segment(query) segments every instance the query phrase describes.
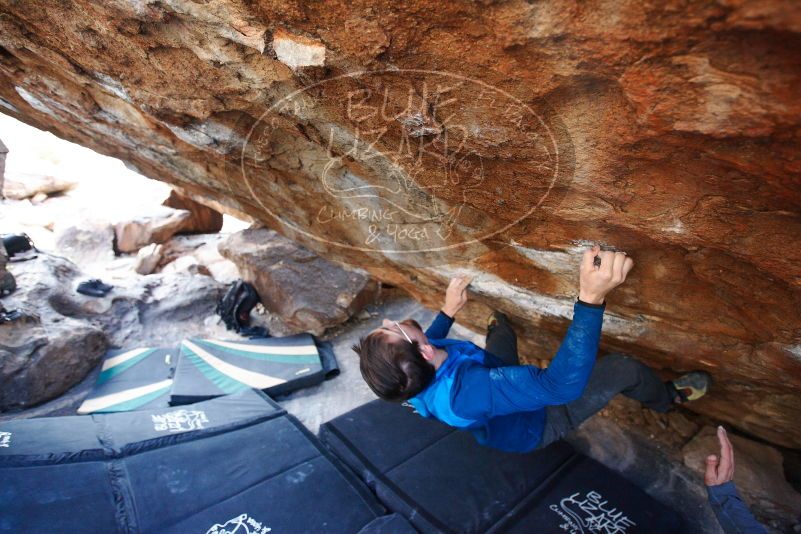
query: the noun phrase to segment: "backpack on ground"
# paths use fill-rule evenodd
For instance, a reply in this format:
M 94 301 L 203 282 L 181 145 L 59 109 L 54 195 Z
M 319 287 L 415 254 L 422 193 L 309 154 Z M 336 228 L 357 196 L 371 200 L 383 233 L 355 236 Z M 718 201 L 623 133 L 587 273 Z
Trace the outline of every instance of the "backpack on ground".
M 2 234 L 0 237 L 8 255 L 9 261 L 23 261 L 35 258 L 37 250 L 31 238 L 25 233 L 19 234 Z
M 246 336 L 249 330 L 250 320 L 250 312 L 260 300 L 258 294 L 252 285 L 242 280 L 237 280 L 231 284 L 229 288 L 216 307 L 216 312 L 221 318 L 228 330 L 233 330 L 239 333 L 244 329 Z

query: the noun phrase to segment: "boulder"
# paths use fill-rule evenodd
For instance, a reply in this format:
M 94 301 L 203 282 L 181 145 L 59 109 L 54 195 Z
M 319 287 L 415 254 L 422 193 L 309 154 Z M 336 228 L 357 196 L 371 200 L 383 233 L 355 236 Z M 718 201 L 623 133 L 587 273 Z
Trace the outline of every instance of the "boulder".
M 161 272 L 166 273 L 184 273 L 207 276 L 212 276 L 208 268 L 200 263 L 195 257 L 190 255 L 191 256 L 182 256 L 164 267 Z
M 15 322 L 0 325 L 0 411 L 28 407 L 55 398 L 82 380 L 100 360 L 107 346 L 106 338 L 102 331 L 84 322 L 67 318 L 50 324 L 42 323 L 38 317 L 29 317 Z
M 161 257 L 157 268 L 161 270 L 171 263 L 183 257 L 189 256 L 193 256 L 205 247 L 210 248 L 216 251 L 218 242 L 224 237 L 219 234 L 202 234 L 198 235 L 185 235 L 175 236 L 164 244 L 161 251 Z M 221 255 L 217 251 L 217 258 L 224 259 Z
M 279 316 L 284 323 L 300 332 L 322 334 L 325 329 L 342 323 L 371 301 L 377 295 L 377 283 L 362 270 L 346 267 L 323 258 L 271 230 L 263 228 L 252 228 L 233 234 L 219 245 L 220 253 L 235 263 L 243 279 L 254 285 L 266 309 Z
M 146 245 L 164 243 L 181 230 L 192 217 L 189 211 L 164 207 L 153 209 L 153 213 L 130 220 L 118 222 L 115 226 L 116 244 L 117 251 L 123 253 L 135 252 Z
M 69 226 L 65 228 L 55 228 L 55 246 L 58 253 L 65 256 L 78 265 L 83 269 L 98 264 L 102 265 L 113 261 L 115 257 L 114 250 L 114 229 L 111 224 L 87 221 L 78 226 Z
M 102 330 L 88 321 L 63 313 L 64 309 L 86 311 L 92 306 L 84 306 L 85 297 L 74 293 L 74 287 L 82 275 L 76 266 L 66 258 L 40 253 L 36 259 L 16 264 L 14 270 L 19 288 L 15 293 L 3 299 L 3 305 L 8 309 L 18 309 L 25 315 L 22 319 L 0 325 L 0 411 L 28 407 L 54 398 L 82 380 L 100 360 L 107 347 L 107 338 Z
M 159 244 L 153 243 L 138 250 L 134 270 L 141 275 L 148 275 L 154 272 L 162 259 L 163 244 Z
M 107 311 L 85 317 L 105 332 L 114 347 L 129 348 L 178 344 L 183 338 L 199 336 L 210 337 L 230 336 L 223 326 L 218 324 L 214 310 L 226 287 L 209 276 L 202 276 L 185 272 L 170 273 L 154 273 L 148 276 L 120 280 L 112 293 L 111 304 Z
M 50 195 L 63 193 L 72 189 L 77 185 L 74 181 L 58 176 L 28 173 L 5 173 L 5 178 L 2 193 L 5 198 L 16 200 L 22 200 L 30 198 L 36 198 L 38 202 Z
M 797 518 L 801 515 L 801 496 L 785 479 L 782 455 L 776 448 L 730 433 L 729 438 L 733 445 L 735 464 L 734 481 L 742 497 L 750 506 L 758 508 L 765 515 L 769 517 L 773 516 Z M 685 465 L 697 472 L 699 477 L 703 476 L 706 457 L 711 454 L 720 455 L 720 448 L 715 427 L 705 426 L 682 450 Z
M 196 201 L 190 197 L 182 194 L 175 190 L 172 190 L 169 196 L 163 203 L 163 205 L 171 208 L 189 211 L 190 217 L 184 221 L 179 233 L 199 234 L 219 232 L 223 225 L 223 217 L 221 213 Z
M 602 350 L 630 352 L 671 377 L 697 367 L 712 373 L 716 389 L 691 409 L 785 447 L 801 448 L 801 346 L 801 263 L 792 252 L 801 248 L 800 173 L 801 87 L 801 13 L 796 0 L 687 1 L 667 9 L 655 2 L 422 2 L 359 3 L 220 0 L 216 2 L 112 2 L 27 0 L 0 4 L 0 104 L 4 113 L 126 162 L 141 173 L 215 201 L 231 213 L 243 213 L 327 258 L 358 266 L 436 310 L 449 276 L 461 270 L 476 275 L 470 301 L 459 322 L 480 331 L 491 308 L 503 310 L 519 328 L 520 353 L 548 359 L 554 354 L 571 318 L 580 252 L 591 241 L 626 250 L 637 263 L 626 284 L 608 298 Z
M 229 284 L 237 279 L 241 278 L 239 271 L 235 263 L 221 255 L 218 248 L 219 240 L 212 240 L 194 250 L 192 256 L 197 259 L 198 263 L 206 269 L 210 274 L 216 280 L 224 284 Z
M 69 389 L 79 383 L 97 366 L 108 347 L 129 348 L 175 344 L 186 337 L 231 335 L 218 323 L 214 310 L 226 287 L 209 276 L 200 276 L 184 272 L 156 273 L 146 277 L 129 277 L 111 281 L 115 288 L 103 298 L 84 296 L 75 291 L 78 283 L 87 278 L 75 264 L 63 257 L 41 252 L 34 260 L 13 264 L 21 289 L 1 301 L 7 309 L 18 309 L 26 315 L 17 321 L 0 325 L 0 412 L 20 410 L 49 401 L 70 390 L 69 397 L 37 408 L 39 415 L 47 415 L 52 410 L 62 413 L 81 398 Z M 87 383 L 80 386 L 85 394 Z
M 157 270 L 164 272 L 170 272 L 183 271 L 213 276 L 215 280 L 224 284 L 229 284 L 239 277 L 239 272 L 234 263 L 221 255 L 217 247 L 220 241 L 227 237 L 219 234 L 177 235 L 164 244 Z

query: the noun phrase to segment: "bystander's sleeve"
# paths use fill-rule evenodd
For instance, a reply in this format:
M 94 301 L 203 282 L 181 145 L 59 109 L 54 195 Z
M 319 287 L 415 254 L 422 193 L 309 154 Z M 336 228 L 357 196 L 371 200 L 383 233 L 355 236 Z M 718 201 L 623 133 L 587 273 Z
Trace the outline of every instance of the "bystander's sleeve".
M 713 486 L 707 486 L 709 501 L 720 525 L 726 534 L 766 534 L 766 529 L 756 520 L 740 497 L 734 484 L 732 481 Z
M 549 405 L 565 404 L 579 398 L 585 388 L 596 359 L 601 334 L 604 306 L 595 306 L 577 302 L 574 307 L 574 318 L 560 347 L 547 370 L 528 365 L 494 367 L 490 368 L 477 362 L 466 362 L 457 370 L 451 390 L 451 406 L 455 414 L 469 419 L 480 419 L 520 412 L 537 410 Z
M 440 311 L 425 333 L 426 337 L 430 339 L 444 339 L 447 335 L 455 319 Z

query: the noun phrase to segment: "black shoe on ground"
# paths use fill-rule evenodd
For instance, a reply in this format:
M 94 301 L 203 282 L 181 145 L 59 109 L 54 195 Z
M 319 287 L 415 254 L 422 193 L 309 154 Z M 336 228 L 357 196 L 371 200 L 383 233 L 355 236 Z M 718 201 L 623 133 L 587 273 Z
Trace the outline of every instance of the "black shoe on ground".
M 77 292 L 88 296 L 99 297 L 105 296 L 114 287 L 104 283 L 98 279 L 92 279 L 80 283 L 77 288 Z
M 8 310 L 1 305 L 0 306 L 0 324 L 10 323 L 19 319 L 25 315 L 18 310 Z

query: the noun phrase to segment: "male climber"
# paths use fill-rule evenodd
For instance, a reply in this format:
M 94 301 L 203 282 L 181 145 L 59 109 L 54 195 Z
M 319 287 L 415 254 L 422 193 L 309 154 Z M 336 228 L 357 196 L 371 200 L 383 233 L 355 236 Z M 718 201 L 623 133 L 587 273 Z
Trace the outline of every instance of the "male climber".
M 503 314 L 496 313 L 490 318 L 485 350 L 465 341 L 446 339 L 454 317 L 467 301 L 466 289 L 471 280 L 464 277 L 454 278 L 447 289 L 443 308 L 425 333 L 414 319 L 398 322 L 387 320 L 352 348 L 360 355 L 360 368 L 365 381 L 380 398 L 398 402 L 407 401 L 423 416 L 436 418 L 449 425 L 470 431 L 480 444 L 508 451 L 527 452 L 558 440 L 601 409 L 619 392 L 656 411 L 666 412 L 675 404 L 696 400 L 705 394 L 712 381 L 706 372 L 692 372 L 670 382 L 662 382 L 652 370 L 634 358 L 619 354 L 607 355 L 596 363 L 606 296 L 613 289 L 624 282 L 634 263 L 624 252 L 601 251 L 597 245 L 584 253 L 580 268 L 578 300 L 574 305 L 573 320 L 556 355 L 546 369 L 528 365 L 519 365 L 515 335 Z

